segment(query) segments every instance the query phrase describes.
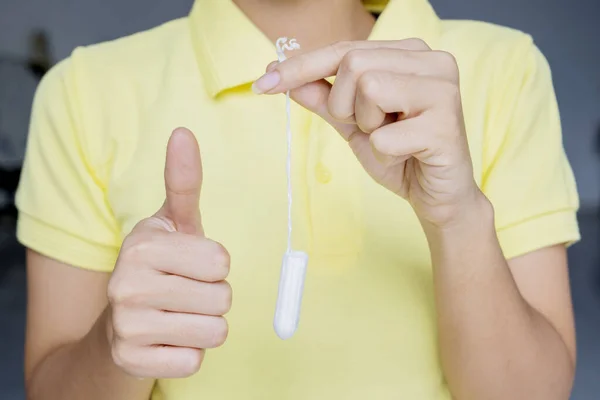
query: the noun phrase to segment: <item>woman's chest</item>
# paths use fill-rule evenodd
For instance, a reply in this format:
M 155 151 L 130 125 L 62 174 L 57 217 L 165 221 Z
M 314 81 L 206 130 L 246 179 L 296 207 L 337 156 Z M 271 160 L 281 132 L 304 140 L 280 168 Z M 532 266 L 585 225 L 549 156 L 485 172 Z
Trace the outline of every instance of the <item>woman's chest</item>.
M 173 129 L 184 125 L 193 131 L 198 141 L 202 157 L 203 177 L 200 207 L 206 234 L 244 257 L 257 252 L 270 259 L 280 257 L 286 246 L 288 201 L 286 167 L 287 150 L 284 97 L 258 97 L 244 89 L 215 100 L 188 93 L 177 96 L 167 96 L 143 110 L 130 126 L 135 132 L 117 138 L 117 145 L 107 199 L 124 236 L 142 219 L 153 214 L 163 202 L 165 193 L 163 173 L 167 142 Z M 368 246 L 394 252 L 416 245 L 426 254 L 425 241 L 416 217 L 406 202 L 373 182 L 363 170 L 348 146 L 329 125 L 294 104 L 292 110 L 292 156 L 291 160 L 293 241 L 294 247 L 320 257 L 354 257 Z M 465 117 L 477 176 L 483 125 L 476 103 L 466 102 Z

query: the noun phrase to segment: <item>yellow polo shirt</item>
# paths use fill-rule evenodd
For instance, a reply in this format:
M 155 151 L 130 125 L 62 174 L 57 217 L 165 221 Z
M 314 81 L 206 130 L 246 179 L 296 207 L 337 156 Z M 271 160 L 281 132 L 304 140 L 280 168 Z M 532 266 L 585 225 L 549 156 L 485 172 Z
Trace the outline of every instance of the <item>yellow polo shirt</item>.
M 123 39 L 78 49 L 46 76 L 37 93 L 23 178 L 17 198 L 20 215 L 18 236 L 23 244 L 51 257 L 82 268 L 111 272 L 122 240 L 137 221 L 156 212 L 164 198 L 163 171 L 166 141 L 174 127 L 187 126 L 198 136 L 205 170 L 201 204 L 206 234 L 225 245 L 233 256 L 230 281 L 234 289 L 234 306 L 229 316 L 230 336 L 224 347 L 209 351 L 199 374 L 185 380 L 158 380 L 152 399 L 175 400 L 217 399 L 228 400 L 385 399 L 450 400 L 438 356 L 432 275 L 428 245 L 415 215 L 408 203 L 370 180 L 345 143 L 323 120 L 293 105 L 295 248 L 308 251 L 310 260 L 301 321 L 297 334 L 287 342 L 277 339 L 272 327 L 281 258 L 286 246 L 286 150 L 284 97 L 254 96 L 249 86 L 275 57 L 273 46 L 230 0 L 197 0 L 190 16 Z M 562 146 L 559 117 L 547 62 L 525 33 L 480 22 L 440 20 L 426 0 L 390 0 L 374 28 L 371 39 L 424 38 L 432 47 L 454 53 L 460 65 L 465 118 L 477 181 L 495 206 L 498 235 L 507 259 L 557 243 L 573 242 L 579 238 L 575 214 L 578 204 L 575 182 Z M 383 2 L 371 1 L 369 5 L 383 7 Z

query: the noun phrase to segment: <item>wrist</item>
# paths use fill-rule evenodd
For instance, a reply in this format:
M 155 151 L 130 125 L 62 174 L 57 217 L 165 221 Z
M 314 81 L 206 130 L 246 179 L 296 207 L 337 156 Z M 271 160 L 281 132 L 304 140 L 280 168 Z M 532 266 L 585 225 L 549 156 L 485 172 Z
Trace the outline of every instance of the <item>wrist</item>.
M 482 194 L 469 205 L 468 212 L 464 212 L 462 216 L 454 220 L 452 224 L 442 226 L 428 227 L 424 229 L 429 246 L 432 264 L 435 270 L 444 270 L 448 268 L 454 271 L 457 267 L 462 270 L 468 266 L 489 264 L 491 259 L 498 260 L 504 259 L 499 245 L 495 229 L 493 208 L 488 199 Z
M 95 323 L 84 339 L 90 352 L 95 354 L 95 357 L 103 359 L 108 359 L 112 361 L 112 351 L 113 331 L 111 321 L 111 310 L 109 305 L 99 316 Z
M 477 188 L 473 196 L 461 204 L 454 216 L 448 223 L 441 225 L 422 222 L 423 229 L 431 245 L 464 241 L 477 241 L 481 239 L 487 239 L 490 235 L 495 235 L 494 214 L 493 206 L 487 197 Z

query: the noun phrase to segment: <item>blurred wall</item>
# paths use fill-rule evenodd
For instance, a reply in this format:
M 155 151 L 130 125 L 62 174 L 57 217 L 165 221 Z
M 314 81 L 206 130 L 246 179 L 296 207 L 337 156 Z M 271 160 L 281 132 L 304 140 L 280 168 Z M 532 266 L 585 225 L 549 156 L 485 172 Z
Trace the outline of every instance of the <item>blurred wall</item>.
M 553 71 L 554 82 L 562 115 L 565 147 L 576 176 L 583 209 L 597 207 L 600 203 L 600 154 L 596 154 L 596 136 L 600 134 L 600 41 L 600 0 L 431 0 L 440 15 L 446 18 L 479 19 L 513 27 L 530 33 L 549 61 Z
M 555 84 L 562 112 L 565 145 L 577 178 L 583 207 L 590 208 L 600 203 L 600 163 L 595 152 L 595 137 L 600 126 L 600 46 L 595 38 L 600 38 L 600 0 L 431 0 L 441 17 L 479 19 L 515 27 L 530 33 L 549 60 L 554 72 Z M 51 34 L 56 58 L 65 58 L 74 46 L 107 40 L 148 28 L 170 19 L 186 15 L 193 0 L 0 0 L 0 53 L 24 54 L 26 46 L 26 36 L 29 30 L 35 27 L 46 28 Z

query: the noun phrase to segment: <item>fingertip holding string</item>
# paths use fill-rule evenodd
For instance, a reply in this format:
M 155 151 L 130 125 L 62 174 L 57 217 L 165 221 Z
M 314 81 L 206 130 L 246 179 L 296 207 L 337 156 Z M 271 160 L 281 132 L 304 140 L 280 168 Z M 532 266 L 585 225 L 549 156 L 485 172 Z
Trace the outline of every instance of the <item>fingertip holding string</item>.
M 286 125 L 287 147 L 286 169 L 287 179 L 288 219 L 288 227 L 287 248 L 283 258 L 274 322 L 274 330 L 280 338 L 285 340 L 293 336 L 298 326 L 300 310 L 308 260 L 308 256 L 305 252 L 292 250 L 292 186 L 291 175 L 292 153 L 291 110 L 290 94 L 288 90 L 286 94 Z M 295 39 L 290 39 L 282 37 L 275 42 L 278 61 L 282 62 L 286 60 L 285 51 L 298 50 L 300 46 Z

